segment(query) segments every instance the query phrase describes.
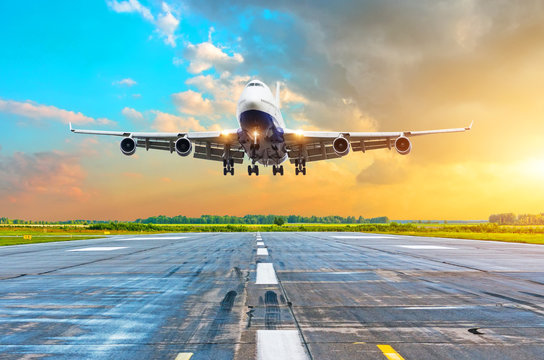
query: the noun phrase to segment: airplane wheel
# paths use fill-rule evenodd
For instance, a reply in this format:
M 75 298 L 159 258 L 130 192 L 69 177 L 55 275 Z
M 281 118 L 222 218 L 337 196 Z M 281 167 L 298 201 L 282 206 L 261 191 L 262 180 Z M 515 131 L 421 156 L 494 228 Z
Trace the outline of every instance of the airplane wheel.
M 254 172 L 257 177 L 259 174 L 259 169 L 257 165 L 255 165 L 254 168 L 253 172 Z
M 227 168 L 224 168 L 223 171 L 225 177 L 227 174 L 227 170 L 228 172 Z
M 298 169 L 299 164 L 299 160 L 297 159 L 295 159 L 295 165 Z
M 275 165 L 273 165 L 272 170 L 274 176 L 276 176 L 277 170 Z
M 295 173 L 298 177 L 299 171 L 299 170 L 297 167 L 295 170 Z
M 230 171 L 231 176 L 235 175 L 234 174 L 234 168 L 232 167 Z
M 227 167 L 227 159 L 223 159 L 223 166 L 226 167 Z
M 252 172 L 252 166 L 250 165 L 248 165 L 248 175 L 251 176 Z
M 284 169 L 282 164 L 280 167 L 279 165 L 279 172 L 282 177 L 284 174 Z
M 229 159 L 229 163 L 232 168 L 234 165 L 234 159 Z
M 306 173 L 306 168 L 302 169 L 302 173 L 305 177 Z

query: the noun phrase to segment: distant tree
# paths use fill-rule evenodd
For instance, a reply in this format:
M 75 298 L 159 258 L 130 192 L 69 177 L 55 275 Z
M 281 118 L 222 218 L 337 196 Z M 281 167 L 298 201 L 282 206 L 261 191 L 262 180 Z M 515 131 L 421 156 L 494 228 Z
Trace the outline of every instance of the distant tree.
M 283 218 L 284 217 L 275 217 L 274 222 L 275 225 L 282 226 L 285 222 Z

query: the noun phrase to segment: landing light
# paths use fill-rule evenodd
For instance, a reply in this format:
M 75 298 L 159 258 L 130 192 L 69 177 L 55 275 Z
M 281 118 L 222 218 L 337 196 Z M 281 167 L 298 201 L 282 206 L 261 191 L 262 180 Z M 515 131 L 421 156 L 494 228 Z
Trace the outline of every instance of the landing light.
M 258 136 L 258 132 L 256 131 L 254 131 L 254 137 L 256 138 Z
M 298 136 L 302 136 L 303 134 L 303 130 L 301 129 L 299 129 L 295 131 L 296 135 Z
M 225 136 L 229 135 L 229 132 L 226 130 L 222 130 L 220 134 L 222 135 L 220 136 Z

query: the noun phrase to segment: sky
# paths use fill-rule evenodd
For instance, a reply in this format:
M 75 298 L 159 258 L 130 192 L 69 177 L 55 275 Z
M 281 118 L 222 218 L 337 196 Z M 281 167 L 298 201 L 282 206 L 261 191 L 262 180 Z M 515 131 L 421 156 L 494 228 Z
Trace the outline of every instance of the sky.
M 394 219 L 487 219 L 492 212 L 541 213 L 544 207 L 544 1 L 401 1 L 385 0 L 363 1 L 172 1 L 117 0 L 95 1 L 51 1 L 43 2 L 1 1 L 0 9 L 0 217 L 39 220 L 92 219 L 132 220 L 161 214 L 171 216 L 270 214 L 385 216 Z M 222 176 L 222 164 L 158 151 L 138 151 L 130 158 L 119 152 L 119 138 L 70 134 L 69 121 L 77 128 L 132 131 L 179 131 L 236 128 L 235 103 L 245 83 L 258 78 L 273 87 L 277 80 L 282 84 L 282 113 L 288 127 L 295 129 L 348 131 L 415 131 L 475 125 L 470 132 L 413 138 L 411 154 L 404 156 L 388 150 L 351 154 L 341 159 L 308 164 L 308 176 L 294 176 L 294 167 L 285 163 L 285 177 L 274 176 L 263 168 L 259 177 L 247 176 L 246 165 L 237 166 L 235 176 Z

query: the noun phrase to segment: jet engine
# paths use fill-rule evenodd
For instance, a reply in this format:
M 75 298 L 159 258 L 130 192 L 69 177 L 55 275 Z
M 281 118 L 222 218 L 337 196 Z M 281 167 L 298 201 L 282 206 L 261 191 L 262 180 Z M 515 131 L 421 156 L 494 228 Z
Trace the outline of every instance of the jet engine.
M 340 156 L 344 156 L 348 154 L 350 150 L 350 145 L 349 141 L 345 138 L 341 136 L 334 140 L 332 145 L 334 150 L 336 154 Z
M 123 154 L 129 156 L 134 154 L 136 150 L 136 142 L 133 138 L 129 137 L 125 137 L 120 143 L 120 148 Z
M 192 144 L 190 140 L 186 137 L 182 137 L 177 140 L 175 144 L 175 149 L 178 155 L 183 156 L 187 156 L 191 153 L 192 149 Z
M 402 137 L 398 137 L 395 141 L 395 147 L 398 153 L 402 155 L 406 155 L 410 153 L 411 149 L 411 143 L 409 139 L 407 137 L 401 136 Z

